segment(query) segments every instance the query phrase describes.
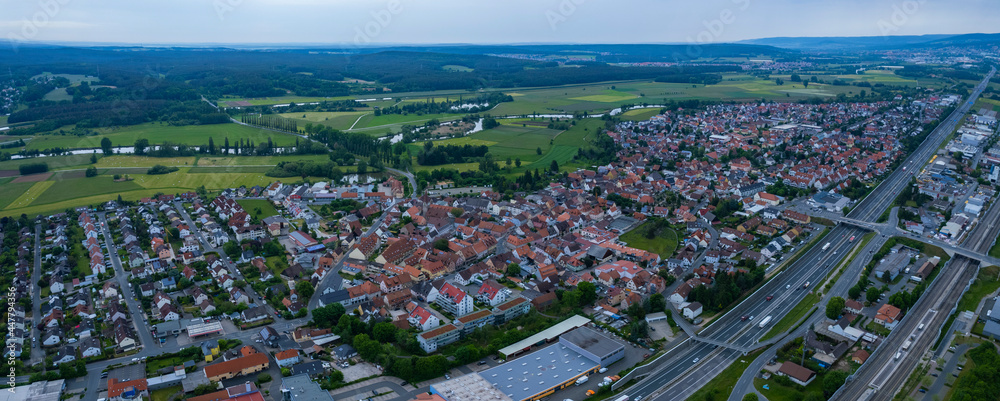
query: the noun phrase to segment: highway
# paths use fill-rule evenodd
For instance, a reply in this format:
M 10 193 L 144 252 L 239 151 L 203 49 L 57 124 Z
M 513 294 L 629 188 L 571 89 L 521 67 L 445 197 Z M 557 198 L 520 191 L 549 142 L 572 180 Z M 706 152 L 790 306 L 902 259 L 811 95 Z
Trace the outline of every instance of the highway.
M 847 384 L 837 393 L 835 400 L 861 400 L 870 387 L 876 390 L 868 395 L 871 400 L 890 400 L 919 362 L 925 351 L 932 346 L 945 322 L 969 283 L 978 272 L 979 261 L 958 255 L 940 273 L 916 305 L 907 312 L 907 316 Z M 1000 221 L 1000 202 L 994 202 L 984 217 L 963 243 L 969 249 L 984 253 L 988 251 L 996 237 L 997 232 L 994 228 Z M 916 336 L 909 351 L 899 351 L 903 342 L 909 340 L 911 335 Z M 925 324 L 923 331 L 916 328 L 921 324 Z M 900 357 L 896 360 L 896 352 L 900 352 Z
M 744 346 L 752 346 L 770 327 L 760 328 L 756 325 L 765 316 L 772 315 L 773 324 L 795 307 L 805 296 L 807 292 L 796 289 L 809 281 L 813 286 L 825 278 L 831 266 L 836 266 L 855 244 L 847 240 L 852 236 L 861 237 L 866 231 L 860 228 L 838 225 L 820 243 L 831 242 L 830 252 L 822 252 L 822 245 L 816 246 L 797 262 L 783 271 L 701 332 L 700 336 Z M 661 367 L 624 393 L 638 400 L 673 400 L 684 399 L 721 371 L 717 366 L 730 365 L 740 354 L 726 350 L 716 351 L 716 346 L 698 343 L 686 347 L 675 356 L 660 362 Z M 995 72 L 995 68 L 976 88 L 967 102 L 956 108 L 902 163 L 900 168 L 892 172 L 864 199 L 854 207 L 848 215 L 852 219 L 874 222 L 890 205 L 896 196 L 910 181 L 914 168 L 925 164 L 943 141 L 954 129 L 982 91 Z M 833 289 L 846 291 L 860 273 L 850 270 L 842 276 L 844 283 L 837 283 Z M 752 315 L 756 319 L 741 321 L 744 315 Z M 766 301 L 767 295 L 775 295 L 774 301 Z M 742 394 L 746 389 L 734 389 Z

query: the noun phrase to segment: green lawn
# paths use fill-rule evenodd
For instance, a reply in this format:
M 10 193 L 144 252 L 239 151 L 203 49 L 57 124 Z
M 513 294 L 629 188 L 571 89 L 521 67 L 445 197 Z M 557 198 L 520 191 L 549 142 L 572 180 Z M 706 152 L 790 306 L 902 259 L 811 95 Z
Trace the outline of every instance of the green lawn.
M 353 98 L 349 96 L 333 97 L 312 97 L 290 96 L 282 96 L 280 97 L 256 98 L 240 98 L 230 97 L 219 99 L 218 102 L 220 107 L 232 107 L 236 104 L 229 104 L 241 101 L 247 101 L 253 105 L 269 105 L 295 103 L 303 103 L 340 100 L 344 100 Z
M 278 146 L 293 145 L 296 140 L 296 136 L 244 126 L 232 123 L 224 124 L 180 126 L 173 126 L 156 123 L 148 123 L 139 125 L 117 128 L 97 129 L 98 135 L 82 137 L 71 135 L 47 134 L 38 136 L 27 144 L 27 149 L 44 149 L 57 147 L 66 148 L 99 148 L 103 138 L 108 137 L 114 146 L 131 146 L 138 138 L 147 138 L 151 144 L 159 144 L 167 141 L 177 143 L 192 145 L 207 145 L 210 137 L 220 149 L 227 137 L 232 145 L 240 139 L 249 140 L 257 144 L 264 142 L 269 138 Z
M 993 257 L 1000 257 L 1000 237 L 998 237 L 997 243 L 989 250 L 988 254 Z
M 63 101 L 70 101 L 74 98 L 66 92 L 66 88 L 56 88 L 44 95 L 43 100 L 56 102 Z
M 169 387 L 155 390 L 151 392 L 150 396 L 152 401 L 168 401 L 173 394 L 182 393 L 183 398 L 183 388 L 180 384 L 175 386 Z
M 974 311 L 983 298 L 1000 288 L 1000 281 L 997 280 L 1000 275 L 1000 267 L 994 266 L 988 266 L 980 269 L 976 279 L 960 300 L 957 306 L 957 311 L 960 312 L 969 310 Z
M 278 215 L 278 212 L 270 201 L 261 199 L 257 200 L 246 199 L 237 201 L 251 216 L 258 219 L 262 219 L 268 217 Z
M 800 386 L 796 384 L 789 386 L 778 384 L 774 377 L 768 380 L 757 378 L 754 379 L 754 387 L 770 401 L 800 401 L 804 399 L 807 394 L 817 392 L 822 396 L 822 376 L 818 373 L 816 378 L 806 386 Z M 770 387 L 766 390 L 763 388 L 764 383 Z
M 359 117 L 365 114 L 371 113 L 371 110 L 362 109 L 358 111 L 350 112 L 312 112 L 290 113 L 284 113 L 278 114 L 282 117 L 298 121 L 300 126 L 304 127 L 306 123 L 315 125 L 318 124 L 328 126 L 335 129 L 342 130 L 348 130 L 357 121 Z
M 676 249 L 678 242 L 678 238 L 675 232 L 671 228 L 663 227 L 654 238 L 647 238 L 645 234 L 650 224 L 655 224 L 652 222 L 646 222 L 630 231 L 620 236 L 620 240 L 632 247 L 637 248 L 656 253 L 663 259 L 670 258 Z
M 643 108 L 639 109 L 628 110 L 621 115 L 622 119 L 626 120 L 637 121 L 643 121 L 648 120 L 654 116 L 659 115 L 660 108 Z

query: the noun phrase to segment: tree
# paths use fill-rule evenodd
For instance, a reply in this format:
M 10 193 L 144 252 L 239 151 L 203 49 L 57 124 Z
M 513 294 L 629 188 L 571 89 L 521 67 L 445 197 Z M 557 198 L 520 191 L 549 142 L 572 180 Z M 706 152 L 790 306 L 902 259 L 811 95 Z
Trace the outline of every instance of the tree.
M 825 401 L 825 399 L 821 393 L 817 392 L 809 392 L 802 401 Z
M 269 382 L 273 379 L 272 378 L 269 374 L 266 373 L 262 373 L 257 376 L 257 382 L 260 383 L 265 383 Z
M 855 299 L 855 300 L 859 298 L 862 291 L 863 290 L 857 285 L 850 288 L 849 291 L 848 296 L 849 294 L 849 299 Z
M 506 273 L 509 276 L 516 276 L 520 275 L 521 269 L 519 265 L 515 263 L 511 263 L 507 266 Z
M 227 136 L 224 140 L 223 154 L 228 155 L 229 153 L 230 144 L 229 143 L 228 137 Z
M 823 393 L 828 397 L 832 396 L 846 381 L 848 373 L 843 371 L 831 370 L 823 377 Z
M 444 238 L 440 238 L 434 242 L 434 248 L 440 250 L 445 251 L 449 249 L 449 243 L 448 239 Z
M 90 162 L 91 164 L 95 164 L 98 160 L 96 153 L 92 153 L 90 158 Z
M 295 290 L 299 297 L 307 300 L 311 298 L 315 290 L 313 286 L 310 282 L 306 281 L 298 281 L 295 285 Z
M 452 208 L 451 211 L 451 213 L 454 218 L 458 218 L 461 217 L 464 212 L 465 211 L 460 208 Z
M 240 246 L 236 241 L 230 241 L 223 244 L 223 251 L 228 255 L 237 256 L 242 254 Z
M 556 160 L 552 160 L 552 161 L 550 164 L 550 172 L 551 170 L 554 174 L 555 173 L 559 171 L 559 166 L 557 161 Z
M 881 294 L 877 290 L 876 288 L 872 287 L 866 291 L 866 299 L 869 303 L 873 303 L 879 300 Z
M 758 401 L 759 399 L 758 395 L 755 393 L 747 393 L 749 394 L 745 394 L 741 401 Z
M 372 331 L 374 339 L 379 342 L 385 344 L 392 342 L 395 338 L 396 328 L 392 323 L 383 322 L 375 324 Z
M 516 158 L 515 161 L 515 165 L 516 167 L 520 167 L 521 165 L 521 160 L 520 158 Z
M 134 143 L 134 151 L 136 155 L 145 155 L 146 151 L 149 146 L 149 141 L 145 138 L 139 138 Z
M 216 153 L 216 149 L 213 138 L 211 136 L 209 139 L 208 149 L 208 153 L 212 155 L 215 155 Z
M 346 311 L 345 307 L 339 303 L 333 303 L 324 307 L 317 308 L 312 311 L 313 321 L 318 327 L 327 328 L 333 328 L 338 322 L 341 317 L 345 315 Z
M 110 139 L 106 137 L 104 137 L 101 141 L 101 147 L 103 152 L 105 156 L 109 156 L 113 154 L 112 143 Z
M 537 155 L 541 155 L 542 153 L 542 151 L 540 147 L 537 147 L 536 149 L 536 153 Z
M 86 169 L 85 174 L 86 177 L 94 177 L 98 175 L 98 171 L 95 166 L 91 166 Z
M 358 161 L 357 166 L 357 173 L 360 174 L 366 174 L 368 166 L 367 162 L 363 159 L 362 159 Z
M 845 300 L 841 297 L 834 296 L 830 299 L 826 307 L 826 316 L 830 319 L 837 319 L 840 317 L 841 313 L 845 306 Z
M 589 304 L 597 299 L 596 287 L 592 282 L 581 281 L 577 286 L 577 291 L 580 295 L 580 304 L 585 305 Z

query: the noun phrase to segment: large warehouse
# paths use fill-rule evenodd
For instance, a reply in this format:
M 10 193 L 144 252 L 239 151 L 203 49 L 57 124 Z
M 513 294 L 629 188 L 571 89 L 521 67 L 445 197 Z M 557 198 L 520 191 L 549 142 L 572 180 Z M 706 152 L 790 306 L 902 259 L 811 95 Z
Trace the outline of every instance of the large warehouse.
M 560 335 L 558 342 L 504 363 L 496 367 L 432 385 L 429 392 L 439 395 L 448 401 L 472 401 L 481 400 L 484 395 L 492 400 L 503 401 L 534 401 L 548 396 L 560 389 L 573 385 L 579 377 L 591 374 L 623 358 L 625 350 L 624 345 L 588 327 L 580 327 Z

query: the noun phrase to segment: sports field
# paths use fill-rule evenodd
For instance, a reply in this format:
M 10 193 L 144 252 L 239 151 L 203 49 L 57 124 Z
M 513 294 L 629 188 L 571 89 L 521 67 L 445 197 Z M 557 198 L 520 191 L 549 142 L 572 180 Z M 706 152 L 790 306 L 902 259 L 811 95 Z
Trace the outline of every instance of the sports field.
M 207 145 L 210 137 L 214 140 L 216 146 L 221 148 L 226 138 L 233 144 L 240 139 L 252 141 L 256 143 L 266 142 L 269 137 L 278 146 L 294 145 L 297 136 L 248 127 L 233 123 L 225 124 L 178 126 L 173 126 L 156 123 L 141 124 L 114 129 L 98 129 L 99 134 L 91 136 L 81 137 L 70 135 L 40 135 L 27 143 L 27 149 L 47 149 L 56 147 L 73 149 L 84 148 L 99 148 L 103 138 L 108 137 L 114 146 L 132 146 L 138 138 L 147 138 L 151 144 L 160 144 L 168 141 L 174 143 L 192 145 Z

